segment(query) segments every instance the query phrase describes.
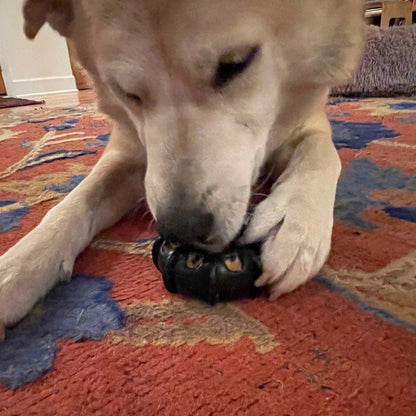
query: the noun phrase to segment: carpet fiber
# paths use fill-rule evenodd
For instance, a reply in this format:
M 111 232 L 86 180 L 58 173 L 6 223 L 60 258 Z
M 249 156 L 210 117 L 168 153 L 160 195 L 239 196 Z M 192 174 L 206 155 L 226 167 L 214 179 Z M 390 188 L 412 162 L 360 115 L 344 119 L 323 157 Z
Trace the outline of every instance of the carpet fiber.
M 155 232 L 147 215 L 140 211 L 99 235 L 77 261 L 72 282 L 56 287 L 19 326 L 6 332 L 6 339 L 0 346 L 0 415 L 6 415 L 272 415 L 415 416 L 416 409 L 416 99 L 333 100 L 328 106 L 335 142 L 343 163 L 343 171 L 338 188 L 332 253 L 320 275 L 300 289 L 272 303 L 263 298 L 211 306 L 167 293 L 149 255 Z M 17 114 L 0 114 L 0 255 L 35 226 L 46 212 L 83 180 L 104 149 L 109 137 L 109 121 L 97 113 L 94 106 L 82 106 L 77 108 L 33 110 Z
M 364 52 L 354 78 L 350 83 L 333 89 L 332 93 L 336 95 L 351 96 L 383 97 L 406 95 L 411 96 L 416 94 L 416 24 L 408 26 L 394 26 L 387 28 L 382 28 L 375 26 L 368 26 Z

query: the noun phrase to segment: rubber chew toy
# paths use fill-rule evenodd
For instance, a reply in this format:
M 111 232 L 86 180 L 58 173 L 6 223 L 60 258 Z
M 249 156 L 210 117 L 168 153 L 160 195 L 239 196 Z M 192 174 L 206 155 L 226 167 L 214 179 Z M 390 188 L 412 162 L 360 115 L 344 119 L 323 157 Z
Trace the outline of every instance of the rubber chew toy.
M 162 274 L 166 289 L 172 293 L 180 293 L 186 296 L 193 297 L 206 301 L 213 305 L 218 302 L 235 300 L 242 298 L 252 298 L 258 295 L 261 289 L 254 286 L 254 282 L 260 275 L 262 271 L 260 259 L 260 245 L 254 245 L 242 246 L 226 253 L 212 254 L 187 246 L 174 245 L 160 238 L 154 244 L 152 254 L 154 264 Z

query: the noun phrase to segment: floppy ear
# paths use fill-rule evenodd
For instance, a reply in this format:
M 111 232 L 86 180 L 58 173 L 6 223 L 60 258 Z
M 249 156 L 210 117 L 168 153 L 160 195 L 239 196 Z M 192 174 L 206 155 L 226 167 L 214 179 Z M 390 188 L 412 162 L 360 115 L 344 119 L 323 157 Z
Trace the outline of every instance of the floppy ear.
M 23 8 L 23 12 L 25 21 L 24 28 L 25 33 L 28 38 L 33 39 L 45 22 L 49 23 L 53 29 L 57 30 L 62 35 L 67 37 L 70 33 L 71 25 L 74 15 L 72 0 L 25 0 Z

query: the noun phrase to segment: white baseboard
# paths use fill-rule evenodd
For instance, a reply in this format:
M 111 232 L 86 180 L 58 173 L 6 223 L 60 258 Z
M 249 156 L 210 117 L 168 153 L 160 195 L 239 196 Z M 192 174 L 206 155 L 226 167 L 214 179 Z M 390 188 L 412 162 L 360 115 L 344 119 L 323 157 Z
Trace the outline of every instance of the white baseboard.
M 62 76 L 37 78 L 10 80 L 6 81 L 7 94 L 10 96 L 23 97 L 34 95 L 38 95 L 62 92 L 70 92 L 77 91 L 74 75 L 69 76 Z

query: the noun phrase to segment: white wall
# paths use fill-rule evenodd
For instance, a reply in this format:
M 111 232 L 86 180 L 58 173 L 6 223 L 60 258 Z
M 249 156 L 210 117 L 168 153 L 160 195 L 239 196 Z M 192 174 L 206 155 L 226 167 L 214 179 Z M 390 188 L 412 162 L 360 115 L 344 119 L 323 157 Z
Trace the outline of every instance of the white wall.
M 4 81 L 8 95 L 19 96 L 77 90 L 70 64 L 67 46 L 64 38 L 61 37 L 47 25 L 42 28 L 35 40 L 28 40 L 23 33 L 23 21 L 22 10 L 23 0 L 0 0 L 0 64 L 2 68 Z

